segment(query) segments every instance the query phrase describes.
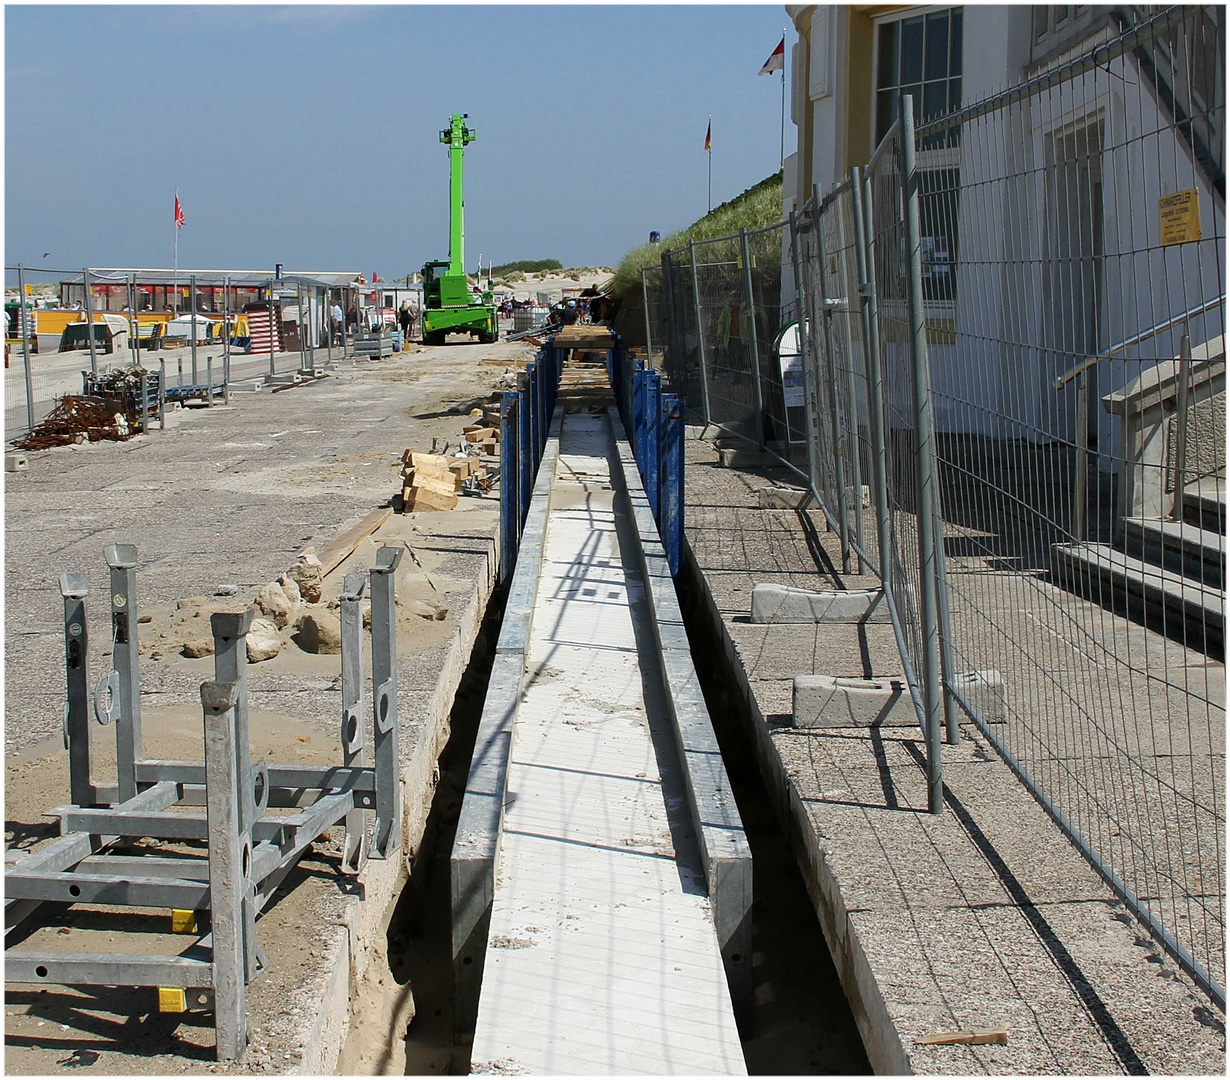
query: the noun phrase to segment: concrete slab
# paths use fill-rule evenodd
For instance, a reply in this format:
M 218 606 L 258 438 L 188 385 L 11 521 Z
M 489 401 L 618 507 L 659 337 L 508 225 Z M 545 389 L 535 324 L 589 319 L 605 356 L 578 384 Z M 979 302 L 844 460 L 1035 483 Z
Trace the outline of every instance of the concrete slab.
M 629 557 L 620 549 L 611 492 L 583 507 L 560 508 L 551 514 L 528 655 L 529 675 L 516 719 L 500 856 L 471 1065 L 474 1072 L 593 1073 L 746 1072 L 703 880 L 681 866 L 652 729 L 662 718 L 649 715 L 638 640 L 653 640 L 649 627 L 635 628 L 639 605 L 630 604 Z M 605 416 L 567 416 L 561 446 L 561 472 L 591 476 L 607 468 Z

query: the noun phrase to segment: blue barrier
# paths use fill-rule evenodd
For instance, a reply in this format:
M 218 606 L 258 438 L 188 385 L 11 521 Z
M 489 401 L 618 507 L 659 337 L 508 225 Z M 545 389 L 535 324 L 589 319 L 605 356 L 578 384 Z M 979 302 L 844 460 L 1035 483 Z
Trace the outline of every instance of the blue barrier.
M 644 442 L 647 453 L 642 467 L 643 481 L 651 511 L 655 521 L 660 521 L 661 435 L 662 424 L 661 411 L 661 375 L 650 370 L 643 372 L 644 390 L 644 413 L 646 421 Z
M 677 579 L 680 573 L 684 524 L 684 412 L 682 404 L 677 394 L 662 394 L 660 406 L 660 512 L 658 523 L 672 577 Z
M 500 442 L 502 454 L 500 480 L 500 554 L 501 580 L 507 582 L 511 577 L 515 563 L 520 537 L 520 516 L 518 512 L 518 473 L 515 467 L 516 456 L 519 395 L 515 392 L 505 392 L 501 400 L 501 421 Z

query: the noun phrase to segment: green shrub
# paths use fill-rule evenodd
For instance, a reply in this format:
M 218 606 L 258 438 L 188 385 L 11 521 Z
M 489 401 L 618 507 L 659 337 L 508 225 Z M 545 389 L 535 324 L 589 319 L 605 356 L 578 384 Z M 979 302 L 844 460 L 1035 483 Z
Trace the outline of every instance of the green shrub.
M 663 249 L 684 246 L 691 240 L 699 241 L 736 233 L 742 228 L 756 229 L 781 221 L 782 173 L 778 171 L 731 200 L 716 207 L 691 225 L 666 237 L 658 244 L 643 244 L 631 250 L 620 263 L 608 288 L 612 294 L 625 297 L 641 291 L 641 267 L 659 265 Z M 736 246 L 732 244 L 732 258 Z

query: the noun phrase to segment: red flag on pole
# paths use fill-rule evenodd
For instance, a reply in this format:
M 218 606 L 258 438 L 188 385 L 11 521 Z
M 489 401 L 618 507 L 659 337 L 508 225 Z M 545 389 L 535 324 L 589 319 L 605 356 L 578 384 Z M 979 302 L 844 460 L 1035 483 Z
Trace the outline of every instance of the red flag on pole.
M 773 73 L 784 69 L 784 46 L 785 38 L 783 34 L 782 40 L 764 64 L 758 73 L 760 75 Z
M 176 228 L 182 228 L 185 222 L 185 218 L 176 191 L 174 205 L 174 220 Z

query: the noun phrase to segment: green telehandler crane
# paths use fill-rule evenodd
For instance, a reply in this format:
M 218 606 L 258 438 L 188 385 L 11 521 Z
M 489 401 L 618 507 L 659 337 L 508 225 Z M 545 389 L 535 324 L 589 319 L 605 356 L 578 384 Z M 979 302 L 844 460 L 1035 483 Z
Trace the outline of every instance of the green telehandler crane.
M 476 133 L 465 124 L 469 114 L 451 116 L 450 126 L 440 132 L 440 142 L 449 146 L 450 166 L 450 244 L 448 261 L 427 262 L 422 269 L 424 290 L 423 343 L 432 345 L 443 344 L 447 333 L 470 333 L 476 335 L 480 343 L 491 343 L 498 339 L 497 311 L 491 291 L 473 294 L 466 279 L 463 256 L 464 233 L 463 218 L 463 156 L 465 146 L 474 140 Z

